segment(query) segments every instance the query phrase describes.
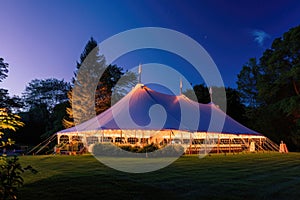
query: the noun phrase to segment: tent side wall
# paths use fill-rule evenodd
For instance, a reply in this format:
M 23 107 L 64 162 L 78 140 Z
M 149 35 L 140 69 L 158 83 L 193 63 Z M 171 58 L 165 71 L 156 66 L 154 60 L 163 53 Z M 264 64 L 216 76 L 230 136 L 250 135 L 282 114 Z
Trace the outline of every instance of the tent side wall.
M 57 133 L 58 144 L 68 144 L 75 140 L 82 142 L 85 148 L 91 153 L 94 144 L 101 143 L 110 142 L 117 145 L 127 145 L 143 147 L 145 145 L 153 143 L 162 146 L 169 144 L 179 144 L 183 146 L 187 154 L 191 154 L 200 153 L 204 151 L 214 153 L 247 151 L 251 152 L 258 151 L 278 151 L 278 146 L 264 136 L 256 135 L 248 135 L 226 134 L 218 133 L 196 132 L 194 133 L 185 131 L 171 130 L 165 130 L 161 131 L 149 130 L 102 130 L 100 131 Z

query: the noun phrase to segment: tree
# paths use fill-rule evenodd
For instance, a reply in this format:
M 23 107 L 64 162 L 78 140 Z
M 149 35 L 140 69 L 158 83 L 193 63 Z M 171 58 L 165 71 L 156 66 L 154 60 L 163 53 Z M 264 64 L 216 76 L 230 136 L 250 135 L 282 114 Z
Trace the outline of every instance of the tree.
M 24 181 L 22 177 L 21 178 L 21 173 L 25 170 L 29 170 L 35 173 L 37 172 L 30 166 L 25 167 L 27 168 L 22 168 L 21 164 L 18 162 L 18 158 L 16 156 L 12 159 L 8 159 L 2 155 L 0 157 L 0 199 L 17 199 L 17 191 L 18 187 L 22 186 Z M 13 109 L 12 107 L 19 107 L 19 98 L 16 97 L 10 98 L 8 94 L 8 90 L 2 89 L 0 87 L 0 140 L 1 142 L 0 147 L 2 147 L 13 144 L 15 143 L 9 138 L 7 138 L 5 134 L 11 131 L 15 132 L 20 127 L 24 126 L 24 124 L 21 120 L 20 116 L 11 112 Z M 7 77 L 8 69 L 8 64 L 3 62 L 3 58 L 0 58 L 0 83 Z
M 99 114 L 111 107 L 111 98 L 114 86 L 115 86 L 123 74 L 122 69 L 118 67 L 115 65 L 109 65 L 101 77 L 97 85 L 95 95 L 95 114 Z
M 7 89 L 0 88 L 0 108 L 5 108 L 11 110 L 9 111 L 16 110 L 17 110 L 23 106 L 20 100 L 21 99 L 16 96 L 12 97 L 12 98 L 10 97 Z M 0 82 L 2 82 L 8 75 L 8 70 L 9 66 L 8 63 L 5 63 L 3 58 L 0 58 Z
M 130 71 L 126 71 L 117 82 L 112 89 L 111 101 L 111 105 L 113 105 L 116 103 L 128 93 L 138 82 L 136 73 Z
M 198 84 L 200 85 L 195 85 L 193 88 L 193 90 L 186 90 L 184 93 L 185 95 L 191 99 L 200 103 L 202 103 L 206 104 L 210 102 L 210 96 L 208 88 L 203 84 Z M 196 100 L 195 98 L 196 95 Z
M 21 119 L 18 115 L 10 113 L 8 110 L 9 109 L 1 108 L 0 109 L 0 138 L 2 143 L 1 147 L 5 146 L 8 144 L 13 144 L 13 143 L 8 137 L 7 141 L 4 141 L 3 138 L 4 135 L 6 130 L 16 131 L 18 128 L 24 126 L 24 124 L 21 120 Z
M 14 137 L 18 142 L 26 144 L 30 144 L 34 145 L 38 143 L 43 139 L 62 129 L 62 116 L 60 119 L 60 124 L 57 124 L 55 117 L 57 117 L 57 109 L 58 105 L 62 104 L 66 104 L 67 100 L 67 93 L 70 88 L 70 83 L 68 83 L 63 80 L 59 80 L 54 78 L 48 79 L 35 79 L 30 82 L 26 87 L 25 91 L 23 94 L 22 98 L 25 103 L 26 107 L 25 111 L 20 114 L 23 120 L 27 124 L 17 131 L 21 134 L 19 134 Z
M 300 25 L 284 33 L 282 37 L 274 39 L 271 48 L 267 49 L 257 63 L 255 59 L 250 59 L 249 63 L 244 67 L 238 76 L 238 88 L 242 95 L 244 102 L 247 107 L 247 116 L 250 127 L 263 133 L 271 139 L 279 143 L 281 139 L 285 141 L 291 150 L 300 150 Z M 251 103 L 254 98 L 255 106 Z
M 74 126 L 74 122 L 79 123 L 86 121 L 96 114 L 97 115 L 108 109 L 111 105 L 113 93 L 115 95 L 116 99 L 122 96 L 121 92 L 124 92 L 123 87 L 130 82 L 134 82 L 137 78 L 131 73 L 127 73 L 127 81 L 118 82 L 124 74 L 122 71 L 123 69 L 114 65 L 106 65 L 105 58 L 103 55 L 99 55 L 99 48 L 96 42 L 92 37 L 87 43 L 83 52 L 80 57 L 80 61 L 77 64 L 72 81 L 72 90 L 69 91 L 68 95 L 69 101 L 69 105 L 66 109 L 67 114 L 63 121 L 64 125 L 66 128 Z M 120 86 L 114 89 L 116 85 Z M 77 116 L 73 116 L 75 112 Z
M 245 105 L 242 103 L 241 96 L 240 92 L 236 89 L 235 89 L 228 87 L 227 86 L 226 91 L 227 108 L 227 112 L 226 113 L 231 117 L 237 121 L 243 124 L 247 124 L 247 119 L 245 115 L 246 111 Z
M 93 108 L 95 107 L 95 96 L 91 96 L 95 89 L 93 85 L 99 81 L 99 79 L 97 75 L 102 73 L 105 69 L 105 59 L 103 55 L 99 55 L 99 48 L 97 47 L 97 43 L 92 37 L 86 45 L 83 52 L 80 57 L 80 62 L 77 62 L 76 71 L 74 72 L 74 76 L 72 80 L 72 90 L 68 93 L 70 107 L 66 109 L 67 115 L 63 122 L 65 127 L 69 127 L 74 126 L 74 121 L 80 123 L 85 121 L 91 118 L 94 114 Z M 77 93 L 74 95 L 74 91 Z M 76 113 L 76 116 L 73 114 Z
M 238 79 L 237 83 L 239 94 L 240 92 L 242 102 L 250 107 L 257 107 L 259 103 L 257 97 L 258 97 L 258 93 L 257 84 L 259 73 L 259 67 L 256 58 L 250 58 L 247 64 L 243 66 L 242 70 L 241 71 L 238 75 Z
M 5 108 L 9 107 L 9 106 L 11 102 L 10 102 L 11 100 L 9 96 L 8 90 L 0 88 L 0 108 Z
M 226 89 L 225 87 L 226 95 L 226 111 L 221 105 L 220 109 L 224 110 L 230 116 L 241 123 L 244 123 L 246 120 L 244 114 L 245 116 L 245 107 L 242 103 L 240 97 L 240 93 L 235 89 L 228 87 Z M 200 85 L 196 85 L 192 88 L 195 90 L 188 90 L 184 92 L 185 95 L 190 98 L 201 103 L 206 104 L 210 102 L 211 101 L 210 96 L 209 89 L 203 84 L 198 84 Z M 212 97 L 213 103 L 217 105 L 220 104 L 217 102 L 224 102 L 224 99 L 218 95 L 222 89 L 223 90 L 225 89 L 221 87 L 212 87 Z M 192 97 L 196 95 L 197 99 L 196 99 Z
M 54 108 L 52 112 L 49 116 L 48 123 L 46 127 L 45 133 L 40 136 L 43 138 L 47 138 L 53 134 L 63 129 L 64 129 L 64 127 L 62 121 L 63 119 L 66 115 L 66 107 L 70 104 L 67 102 L 62 102 L 64 103 L 57 104 Z
M 29 109 L 33 107 L 41 104 L 45 104 L 46 105 L 49 112 L 52 112 L 53 108 L 58 104 L 67 101 L 67 94 L 70 89 L 70 84 L 64 81 L 65 80 L 60 80 L 53 78 L 49 79 L 40 79 L 42 80 L 36 79 L 32 80 L 26 87 L 25 91 L 23 94 L 23 99 L 26 105 L 27 109 Z
M 288 30 L 290 31 L 284 33 L 283 37 L 275 39 L 272 44 L 271 48 L 266 50 L 260 60 L 262 74 L 260 78 L 258 86 L 259 90 L 259 95 L 265 103 L 273 103 L 286 99 L 284 98 L 296 97 L 300 95 L 300 32 L 300 26 Z
M 129 90 L 137 84 L 137 77 L 135 73 L 126 71 L 125 75 L 122 71 L 123 69 L 114 65 L 109 65 L 103 74 L 98 83 L 95 94 L 95 111 L 97 115 L 103 112 L 109 108 L 111 107 L 111 105 L 117 102 L 129 92 Z
M 8 90 L 0 88 L 0 140 L 2 144 L 3 145 L 0 145 L 2 147 L 8 144 L 13 144 L 12 140 L 8 138 L 3 138 L 3 137 L 7 131 L 14 131 L 14 132 L 20 127 L 24 126 L 24 124 L 21 120 L 20 116 L 17 115 L 12 113 L 11 110 L 12 104 L 14 107 L 17 103 L 15 101 L 16 97 L 12 98 L 10 98 L 8 94 Z M 0 82 L 1 82 L 7 77 L 8 69 L 8 64 L 4 63 L 4 59 L 0 57 Z
M 0 88 L 0 108 L 6 108 L 10 111 L 16 113 L 24 106 L 22 99 L 17 96 L 10 97 L 7 89 Z
M 2 82 L 8 75 L 7 76 L 8 70 L 8 65 L 9 67 L 8 63 L 5 63 L 3 58 L 0 58 L 0 82 Z
M 51 124 L 51 120 L 50 122 L 51 115 L 47 108 L 47 104 L 38 104 L 33 107 L 32 107 L 26 112 L 20 113 L 22 120 L 26 125 L 18 130 L 18 134 L 14 135 L 14 139 L 20 143 L 25 144 L 35 145 L 41 142 L 42 136 L 44 134 L 47 132 L 47 128 L 52 125 Z
M 292 148 L 297 148 L 297 145 L 300 145 L 300 26 L 296 26 L 298 27 L 292 28 L 281 37 L 274 40 L 270 49 L 266 50 L 260 60 L 260 68 L 261 74 L 259 77 L 257 86 L 258 88 L 258 95 L 264 105 L 265 109 L 278 114 L 277 116 L 270 116 L 271 119 L 279 117 L 281 121 L 274 119 L 277 123 L 272 125 L 278 128 L 275 134 L 283 135 L 281 139 L 287 140 Z M 279 130 L 285 132 L 285 134 L 278 132 Z M 283 131 L 281 127 L 287 127 Z M 299 150 L 300 146 L 298 146 Z

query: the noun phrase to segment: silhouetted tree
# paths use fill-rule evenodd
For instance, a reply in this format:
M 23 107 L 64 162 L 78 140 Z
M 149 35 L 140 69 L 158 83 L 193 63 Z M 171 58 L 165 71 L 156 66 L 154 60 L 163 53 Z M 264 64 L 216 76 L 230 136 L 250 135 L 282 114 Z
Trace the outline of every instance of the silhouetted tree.
M 261 132 L 273 140 L 278 143 L 283 140 L 287 143 L 290 149 L 295 150 L 300 150 L 300 63 L 300 25 L 284 33 L 283 36 L 274 40 L 271 47 L 264 52 L 258 63 L 251 58 L 248 65 L 244 66 L 238 77 L 239 92 L 248 100 L 247 111 L 248 124 L 253 128 Z M 251 99 L 258 100 L 259 104 L 251 107 Z
M 284 33 L 282 37 L 275 39 L 272 44 L 271 48 L 266 50 L 260 60 L 260 68 L 261 74 L 258 80 L 258 93 L 259 97 L 263 102 L 265 110 L 272 114 L 275 113 L 277 114 L 268 116 L 272 119 L 274 119 L 271 125 L 277 127 L 274 134 L 282 135 L 281 139 L 286 141 L 293 149 L 300 148 L 300 25 Z
M 63 129 L 64 129 L 64 127 L 62 121 L 63 119 L 66 115 L 66 107 L 70 104 L 67 102 L 63 102 L 61 103 L 56 105 L 53 109 L 52 113 L 50 114 L 48 126 L 47 124 L 46 128 L 45 133 L 40 136 L 43 138 L 47 138 L 53 134 Z
M 25 124 L 26 125 L 18 130 L 18 134 L 16 134 L 14 138 L 18 143 L 30 145 L 37 145 L 40 141 L 41 143 L 41 136 L 47 131 L 47 127 L 48 127 L 50 123 L 49 118 L 50 120 L 50 113 L 47 108 L 47 104 L 38 104 L 33 107 L 32 107 L 26 112 L 20 113 L 22 120 Z
M 7 76 L 8 71 L 8 67 L 9 67 L 8 63 L 5 63 L 3 58 L 0 58 L 0 82 L 2 82 L 8 75 Z
M 242 102 L 246 105 L 250 107 L 257 107 L 259 104 L 258 97 L 258 93 L 257 84 L 259 73 L 259 67 L 256 58 L 250 58 L 247 64 L 243 66 L 242 70 L 240 72 L 238 75 L 238 79 L 237 83 L 239 94 L 240 92 Z
M 245 115 L 245 107 L 242 103 L 240 97 L 240 93 L 235 89 L 228 87 L 226 89 L 225 87 L 226 94 L 226 113 L 233 118 L 238 121 L 242 123 L 246 122 Z M 195 85 L 192 90 L 188 90 L 184 92 L 185 95 L 195 101 L 197 101 L 204 104 L 210 103 L 211 100 L 210 97 L 209 89 L 203 84 L 198 84 L 200 85 Z M 214 104 L 219 105 L 218 101 L 219 102 L 224 102 L 225 100 L 224 98 L 219 95 L 221 90 L 225 89 L 221 87 L 212 87 L 212 99 Z M 196 95 L 197 99 L 196 100 L 192 97 Z M 224 107 L 219 107 L 224 111 L 225 111 Z
M 29 109 L 35 106 L 37 106 L 41 104 L 45 104 L 46 105 L 49 112 L 52 112 L 53 108 L 58 104 L 68 101 L 67 94 L 70 89 L 70 84 L 64 81 L 65 80 L 60 80 L 53 78 L 49 78 L 51 79 L 35 79 L 33 80 L 27 85 L 22 97 L 26 105 L 27 109 Z
M 1 141 L 0 147 L 2 147 L 8 144 L 13 144 L 14 142 L 9 138 L 8 137 L 4 138 L 5 135 L 11 131 L 15 132 L 20 127 L 24 126 L 24 124 L 21 120 L 20 116 L 16 114 L 12 113 L 13 108 L 19 106 L 17 101 L 17 97 L 10 98 L 8 92 L 8 90 L 0 88 L 0 143 Z M 1 82 L 7 77 L 8 69 L 9 66 L 8 63 L 5 63 L 3 58 L 0 58 L 0 82 Z

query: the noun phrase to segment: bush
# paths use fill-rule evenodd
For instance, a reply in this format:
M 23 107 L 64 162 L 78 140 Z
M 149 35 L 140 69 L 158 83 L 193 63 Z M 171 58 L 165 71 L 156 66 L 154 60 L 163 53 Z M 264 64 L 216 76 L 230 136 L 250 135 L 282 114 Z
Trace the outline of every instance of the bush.
M 133 147 L 129 145 L 123 146 L 119 146 L 119 147 L 111 143 L 99 143 L 94 145 L 93 150 L 93 154 L 96 156 L 102 156 L 123 157 L 176 157 L 181 156 L 184 152 L 184 148 L 180 145 L 176 144 L 168 145 L 163 148 L 159 149 L 157 145 L 152 143 L 141 148 L 137 146 L 133 146 Z M 146 155 L 144 154 L 147 153 Z
M 150 144 L 149 144 L 145 146 L 142 148 L 141 149 L 139 152 L 140 153 L 147 153 L 154 152 L 159 149 L 158 145 L 157 145 L 153 143 L 152 143 Z
M 175 157 L 180 156 L 184 153 L 184 149 L 181 145 L 177 144 L 173 144 L 171 145 L 167 145 L 167 146 L 163 148 L 158 151 L 161 155 L 161 156 L 166 157 Z
M 92 151 L 94 155 L 99 156 L 116 156 L 120 154 L 121 150 L 121 149 L 111 143 L 97 143 L 99 144 L 95 144 Z
M 18 160 L 17 156 L 15 156 L 11 159 L 7 159 L 6 157 L 2 156 L 0 158 L 0 167 L 1 165 L 0 174 L 0 198 L 1 200 L 12 199 L 17 199 L 17 189 L 22 186 L 24 181 L 21 175 L 25 170 L 29 170 L 34 173 L 38 172 L 31 167 L 32 166 L 27 166 L 26 168 L 22 168 L 21 164 L 18 161 Z

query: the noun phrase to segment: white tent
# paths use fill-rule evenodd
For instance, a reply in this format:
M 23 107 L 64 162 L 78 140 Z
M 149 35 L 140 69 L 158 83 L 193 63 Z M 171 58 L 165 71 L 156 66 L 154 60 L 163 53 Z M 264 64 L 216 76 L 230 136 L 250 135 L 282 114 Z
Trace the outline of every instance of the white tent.
M 73 140 L 78 140 L 82 141 L 83 145 L 88 148 L 93 144 L 100 142 L 111 142 L 119 145 L 126 144 L 141 146 L 151 143 L 155 143 L 159 145 L 174 143 L 182 144 L 188 153 L 193 153 L 203 150 L 217 152 L 226 152 L 249 150 L 253 151 L 258 150 L 277 150 L 278 146 L 273 143 L 263 135 L 244 126 L 233 119 L 212 103 L 208 104 L 200 104 L 191 100 L 183 95 L 176 96 L 160 93 L 149 88 L 139 83 L 136 87 L 123 98 L 109 109 L 97 116 L 89 120 L 74 127 L 57 132 L 58 143 L 67 143 Z

